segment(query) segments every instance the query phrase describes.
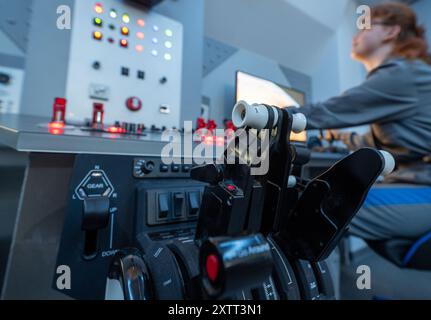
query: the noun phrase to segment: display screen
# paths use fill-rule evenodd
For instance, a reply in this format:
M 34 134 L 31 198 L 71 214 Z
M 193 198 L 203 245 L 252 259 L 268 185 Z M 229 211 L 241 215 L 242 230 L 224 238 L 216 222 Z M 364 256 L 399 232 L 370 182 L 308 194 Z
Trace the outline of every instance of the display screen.
M 279 85 L 275 83 L 240 71 L 238 71 L 236 75 L 236 102 L 241 101 L 245 101 L 250 104 L 259 103 L 275 106 L 281 108 L 293 106 L 300 107 L 305 104 L 305 94 L 297 90 Z M 306 131 L 299 134 L 292 133 L 291 138 L 292 141 L 297 141 L 304 142 L 307 140 Z

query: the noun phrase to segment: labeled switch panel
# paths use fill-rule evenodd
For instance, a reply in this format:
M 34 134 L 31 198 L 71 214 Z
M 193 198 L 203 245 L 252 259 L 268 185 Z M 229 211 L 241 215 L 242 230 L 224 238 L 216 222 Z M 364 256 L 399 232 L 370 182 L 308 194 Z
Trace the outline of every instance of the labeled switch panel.
M 148 127 L 155 123 L 165 128 L 180 127 L 183 28 L 181 23 L 127 1 L 109 0 L 90 1 L 86 0 L 74 0 L 69 62 L 66 86 L 66 95 L 68 102 L 67 118 L 72 122 L 82 122 L 91 117 L 93 103 L 102 101 L 105 105 L 104 122 L 111 125 L 117 121 L 123 122 L 141 123 Z
M 138 209 L 140 212 L 145 211 L 145 223 L 149 226 L 153 226 L 172 223 L 181 222 L 193 221 L 197 220 L 204 188 L 201 186 L 193 186 L 180 188 L 173 186 L 171 187 L 167 186 L 159 189 L 148 185 L 145 187 L 138 187 L 137 193 Z

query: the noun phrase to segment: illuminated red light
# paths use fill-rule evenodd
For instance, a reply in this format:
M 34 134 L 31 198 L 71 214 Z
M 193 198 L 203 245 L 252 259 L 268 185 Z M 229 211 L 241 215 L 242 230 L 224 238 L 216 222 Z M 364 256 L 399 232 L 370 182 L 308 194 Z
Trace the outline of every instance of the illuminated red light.
M 234 191 L 236 189 L 235 186 L 231 185 L 228 185 L 227 188 L 229 191 Z
M 128 47 L 128 41 L 125 39 L 121 39 L 120 41 L 120 45 L 123 47 Z
M 143 19 L 139 19 L 138 18 L 137 23 L 140 27 L 144 27 L 145 25 L 145 21 Z
M 144 49 L 142 45 L 136 45 L 136 47 L 135 48 L 137 52 L 142 52 Z
M 56 122 L 50 122 L 48 126 L 50 127 L 48 128 L 57 129 L 62 129 L 66 126 L 65 125 L 63 122 L 59 122 L 55 121 Z
M 103 12 L 103 7 L 101 3 L 96 3 L 94 7 L 95 12 L 99 14 L 102 14 Z
M 64 131 L 63 129 L 54 129 L 50 128 L 49 131 L 50 134 L 55 135 L 61 135 L 65 132 Z
M 225 139 L 222 137 L 218 137 L 217 136 L 216 141 L 217 146 L 224 146 L 225 142 Z
M 212 136 L 204 136 L 203 139 L 205 144 L 209 145 L 213 145 L 214 141 L 214 137 Z
M 144 33 L 139 31 L 139 32 L 136 33 L 137 38 L 143 40 L 145 36 Z
M 111 133 L 123 133 L 126 131 L 123 128 L 114 126 L 112 126 L 108 128 L 107 131 Z

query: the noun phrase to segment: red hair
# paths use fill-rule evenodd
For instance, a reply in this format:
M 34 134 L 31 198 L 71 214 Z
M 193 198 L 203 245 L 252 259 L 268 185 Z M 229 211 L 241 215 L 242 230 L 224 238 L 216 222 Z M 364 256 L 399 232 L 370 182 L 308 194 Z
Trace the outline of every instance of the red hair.
M 431 55 L 428 50 L 428 44 L 425 36 L 426 32 L 423 26 L 417 25 L 417 17 L 414 11 L 407 5 L 399 3 L 385 3 L 387 4 L 377 5 L 371 9 L 371 14 L 372 20 L 377 19 L 385 25 L 392 26 L 400 26 L 401 31 L 396 42 L 393 54 L 410 59 L 420 59 L 431 65 Z

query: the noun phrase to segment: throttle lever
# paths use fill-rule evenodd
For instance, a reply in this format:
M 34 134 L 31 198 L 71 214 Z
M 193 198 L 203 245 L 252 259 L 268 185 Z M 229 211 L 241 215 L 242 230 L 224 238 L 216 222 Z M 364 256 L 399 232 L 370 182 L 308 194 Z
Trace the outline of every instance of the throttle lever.
M 194 180 L 203 182 L 208 183 L 212 185 L 216 185 L 223 180 L 223 170 L 221 166 L 220 165 L 213 164 L 209 164 L 205 165 L 197 166 L 191 169 L 191 178 Z
M 124 249 L 116 253 L 110 267 L 109 274 L 109 279 L 119 281 L 123 290 L 125 300 L 147 300 L 152 299 L 150 281 L 150 275 L 145 263 L 142 258 L 138 249 L 131 248 L 129 249 Z

